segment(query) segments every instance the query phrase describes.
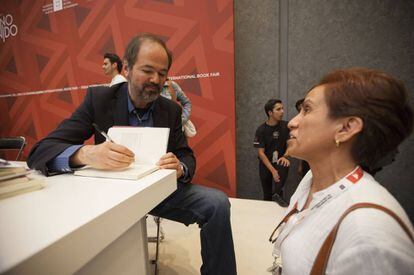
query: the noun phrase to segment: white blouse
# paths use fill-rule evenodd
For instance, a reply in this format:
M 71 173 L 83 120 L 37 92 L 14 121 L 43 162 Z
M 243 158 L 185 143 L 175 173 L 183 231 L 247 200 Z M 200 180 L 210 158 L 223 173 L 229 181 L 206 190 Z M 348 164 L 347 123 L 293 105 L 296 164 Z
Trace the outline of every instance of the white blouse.
M 370 175 L 361 170 L 360 178 L 353 183 L 348 180 L 350 176 L 359 177 L 352 174 L 353 172 L 329 187 L 314 194 L 309 208 L 292 216 L 283 228 L 275 245 L 275 254 L 280 254 L 283 265 L 282 274 L 309 274 L 312 268 L 314 260 L 323 242 L 342 214 L 351 206 L 360 202 L 367 202 L 379 204 L 388 208 L 396 213 L 413 233 L 413 227 L 403 209 L 393 196 Z M 414 245 L 398 223 L 391 216 L 377 209 L 357 209 L 346 216 L 339 228 L 330 256 L 326 271 L 327 274 L 414 274 Z M 310 170 L 303 179 L 292 197 L 286 213 L 290 211 L 296 203 L 299 211 L 303 209 L 310 190 L 312 179 L 312 174 Z
M 117 75 L 113 77 L 111 83 L 109 85 L 110 87 L 117 84 L 124 82 L 127 82 L 127 80 L 123 75 L 119 74 L 117 74 Z

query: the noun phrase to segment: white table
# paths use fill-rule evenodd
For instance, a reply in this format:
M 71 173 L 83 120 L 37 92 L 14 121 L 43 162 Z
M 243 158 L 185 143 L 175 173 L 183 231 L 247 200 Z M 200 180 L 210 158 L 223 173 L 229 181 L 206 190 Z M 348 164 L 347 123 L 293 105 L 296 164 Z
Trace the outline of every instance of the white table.
M 27 274 L 149 274 L 145 215 L 153 208 L 177 188 L 175 170 L 159 170 L 137 181 L 79 177 L 67 174 L 45 178 L 46 187 L 44 189 L 20 195 L 0 201 L 0 273 Z

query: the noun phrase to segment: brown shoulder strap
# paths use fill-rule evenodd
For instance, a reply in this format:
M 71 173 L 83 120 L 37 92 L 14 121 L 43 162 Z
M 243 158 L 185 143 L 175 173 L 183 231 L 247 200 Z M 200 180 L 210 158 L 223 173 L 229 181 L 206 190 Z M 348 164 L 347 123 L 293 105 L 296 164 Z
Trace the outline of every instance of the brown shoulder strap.
M 176 92 L 172 86 L 172 81 L 170 80 L 168 80 L 168 90 L 171 96 L 171 100 L 175 101 L 175 102 L 177 101 L 177 97 Z
M 400 225 L 414 244 L 414 238 L 406 224 L 401 220 L 399 216 L 389 209 L 380 205 L 369 203 L 359 203 L 352 206 L 345 211 L 340 218 L 335 226 L 325 240 L 319 251 L 318 255 L 316 257 L 310 275 L 320 275 L 325 274 L 327 265 L 332 248 L 340 225 L 343 219 L 351 212 L 357 209 L 362 208 L 374 208 L 382 211 L 388 214 L 396 220 Z

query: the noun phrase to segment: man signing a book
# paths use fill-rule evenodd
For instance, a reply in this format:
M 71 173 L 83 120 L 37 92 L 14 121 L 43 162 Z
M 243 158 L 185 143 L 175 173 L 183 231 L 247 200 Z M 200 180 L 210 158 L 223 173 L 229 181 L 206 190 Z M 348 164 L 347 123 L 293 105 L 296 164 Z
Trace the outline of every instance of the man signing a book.
M 177 190 L 152 210 L 150 214 L 176 221 L 187 225 L 197 222 L 200 228 L 202 265 L 200 274 L 236 274 L 236 266 L 230 219 L 230 204 L 226 195 L 220 191 L 191 183 L 195 170 L 196 162 L 192 150 L 188 145 L 181 126 L 181 108 L 174 102 L 160 96 L 161 91 L 172 63 L 172 55 L 162 40 L 153 34 L 143 33 L 133 38 L 127 46 L 124 57 L 127 82 L 108 87 L 97 87 L 89 88 L 83 102 L 68 119 L 64 120 L 59 126 L 46 137 L 33 146 L 27 162 L 30 168 L 36 169 L 48 176 L 61 173 L 72 172 L 74 168 L 86 165 L 100 169 L 115 169 L 129 166 L 134 160 L 134 155 L 127 147 L 107 141 L 94 127 L 93 122 L 106 132 L 111 126 L 168 127 L 170 131 L 167 152 L 157 163 L 161 169 L 175 169 L 177 173 Z M 94 134 L 95 145 L 82 145 Z

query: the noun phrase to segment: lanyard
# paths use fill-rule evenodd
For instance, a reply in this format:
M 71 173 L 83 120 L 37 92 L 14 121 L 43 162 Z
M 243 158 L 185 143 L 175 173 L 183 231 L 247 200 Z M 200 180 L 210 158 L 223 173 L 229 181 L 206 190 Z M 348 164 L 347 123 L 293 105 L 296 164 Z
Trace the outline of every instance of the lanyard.
M 304 218 L 308 216 L 314 211 L 341 194 L 342 193 L 355 184 L 363 177 L 363 171 L 358 165 L 350 174 L 340 181 L 334 189 L 325 196 L 317 203 L 312 207 L 300 212 L 297 208 L 298 202 L 296 201 L 293 208 L 290 210 L 276 227 L 272 233 L 269 239 L 270 242 L 275 243 L 275 250 L 280 251 L 280 246 L 283 241 L 290 233 L 295 226 L 301 222 Z

